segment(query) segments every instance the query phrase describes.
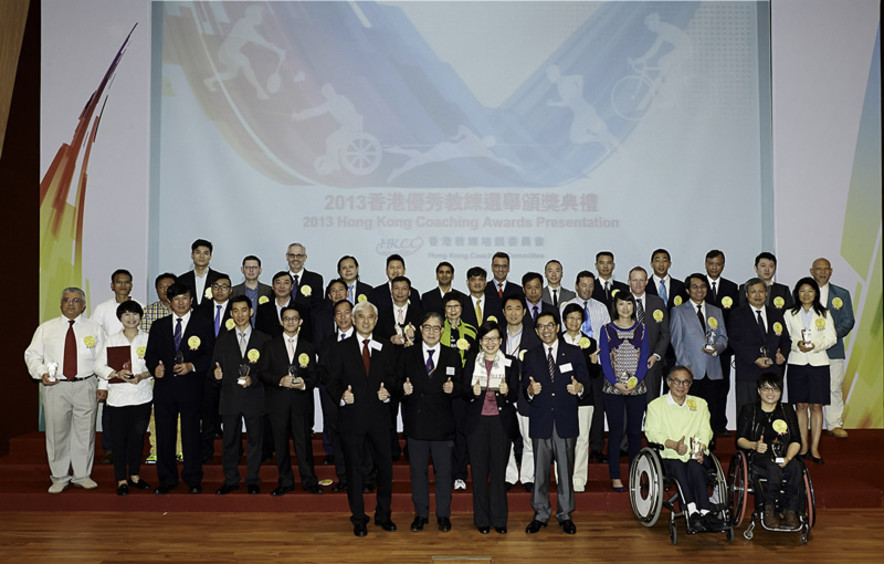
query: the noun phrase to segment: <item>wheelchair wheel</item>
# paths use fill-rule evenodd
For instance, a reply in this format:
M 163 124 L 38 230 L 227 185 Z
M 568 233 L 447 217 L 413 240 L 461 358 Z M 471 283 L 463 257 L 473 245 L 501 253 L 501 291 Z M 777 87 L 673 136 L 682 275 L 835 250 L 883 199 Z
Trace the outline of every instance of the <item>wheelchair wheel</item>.
M 807 470 L 806 467 L 803 473 L 803 485 L 805 497 L 805 505 L 806 503 L 805 511 L 808 525 L 808 529 L 812 528 L 815 524 L 816 517 L 815 506 L 815 497 L 811 479 Z M 802 541 L 806 543 L 806 540 Z
M 661 513 L 663 504 L 663 470 L 659 455 L 653 450 L 649 448 L 643 448 L 634 459 L 630 469 L 629 484 L 630 501 L 634 515 L 644 526 L 651 527 L 655 525 Z
M 749 491 L 748 476 L 748 468 L 747 459 L 744 453 L 738 451 L 731 459 L 728 472 L 728 504 L 733 517 L 732 521 L 734 526 L 740 526 L 745 516 L 748 495 Z
M 721 506 L 722 520 L 729 526 L 733 519 L 728 502 L 728 489 L 726 480 L 727 476 L 724 472 L 718 458 L 714 453 L 710 453 L 716 473 L 713 491 L 710 496 L 710 501 L 717 505 Z
M 671 543 L 676 546 L 678 542 L 678 528 L 677 523 L 675 519 L 671 519 L 669 525 L 669 531 Z

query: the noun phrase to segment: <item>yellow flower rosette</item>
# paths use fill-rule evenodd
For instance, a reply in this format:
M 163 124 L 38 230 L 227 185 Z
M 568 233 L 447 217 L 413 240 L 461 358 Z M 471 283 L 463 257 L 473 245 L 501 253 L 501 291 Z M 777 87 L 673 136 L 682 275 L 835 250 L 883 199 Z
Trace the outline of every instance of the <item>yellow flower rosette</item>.
M 213 296 L 212 291 L 210 287 L 207 287 L 204 292 L 204 298 L 208 299 L 212 299 Z
M 225 328 L 228 330 L 234 329 L 235 323 L 232 318 L 230 319 L 228 319 L 225 323 Z
M 782 335 L 783 329 L 783 325 L 779 322 L 775 322 L 773 325 L 774 333 L 778 336 Z
M 187 343 L 190 349 L 190 350 L 194 351 L 198 349 L 201 343 L 201 341 L 198 336 L 193 336 L 188 339 Z
M 145 355 L 146 351 L 146 347 L 145 346 L 141 346 L 136 349 L 136 354 L 138 358 L 143 359 Z
M 636 377 L 632 376 L 627 380 L 626 384 L 627 388 L 633 388 L 637 386 L 638 385 L 638 381 Z
M 305 368 L 308 366 L 309 362 L 309 356 L 305 353 L 303 353 L 298 356 L 298 361 L 301 368 Z
M 680 306 L 683 302 L 683 300 L 681 296 L 675 296 L 673 302 L 675 306 Z
M 457 340 L 456 345 L 458 349 L 464 351 L 469 350 L 470 346 L 468 341 L 464 338 L 463 339 L 462 337 Z
M 657 309 L 653 312 L 652 316 L 654 320 L 658 323 L 662 322 L 664 315 L 662 311 L 663 310 Z
M 785 305 L 785 301 L 781 296 L 777 296 L 773 301 L 774 306 L 778 309 L 782 309 Z
M 613 299 L 617 294 L 620 290 L 621 289 L 614 289 L 611 293 L 611 298 Z
M 730 309 L 733 304 L 733 300 L 730 296 L 726 296 L 722 299 L 721 303 L 722 307 L 726 309 Z
M 359 294 L 357 298 L 357 302 L 360 303 L 367 301 L 367 298 L 365 294 Z
M 306 297 L 310 297 L 312 294 L 312 288 L 308 285 L 303 285 L 305 286 L 301 286 L 300 291 L 301 294 Z
M 247 352 L 247 357 L 251 364 L 257 362 L 260 357 L 260 353 L 257 349 L 253 348 Z
M 817 318 L 815 322 L 815 326 L 820 330 L 824 330 L 826 326 L 826 322 L 825 319 L 821 318 Z
M 526 350 L 521 350 L 519 353 L 519 360 L 522 361 L 524 360 L 524 357 L 526 353 Z
M 696 401 L 692 398 L 688 398 L 686 401 L 686 404 L 691 411 L 696 411 L 697 407 L 697 405 Z
M 581 337 L 578 342 L 578 345 L 581 349 L 585 349 L 590 347 L 591 343 L 590 339 L 586 337 Z
M 487 321 L 491 321 L 497 323 L 498 320 L 497 320 L 496 316 L 495 316 L 491 315 L 493 316 L 489 316 L 484 320 Z
M 258 298 L 258 304 L 261 305 L 262 305 L 269 302 L 271 300 L 265 295 L 263 295 Z
M 718 325 L 718 320 L 714 317 L 709 317 L 707 321 L 709 327 L 713 329 L 717 329 Z
M 778 434 L 782 434 L 786 432 L 788 428 L 786 422 L 781 419 L 777 419 L 772 423 L 772 427 Z
M 843 307 L 843 299 L 837 297 L 833 299 L 832 304 L 833 308 L 836 310 L 842 309 L 840 308 Z
M 94 336 L 90 335 L 89 335 L 85 337 L 84 337 L 83 341 L 86 347 L 92 349 L 90 348 L 94 348 L 96 344 L 96 340 Z

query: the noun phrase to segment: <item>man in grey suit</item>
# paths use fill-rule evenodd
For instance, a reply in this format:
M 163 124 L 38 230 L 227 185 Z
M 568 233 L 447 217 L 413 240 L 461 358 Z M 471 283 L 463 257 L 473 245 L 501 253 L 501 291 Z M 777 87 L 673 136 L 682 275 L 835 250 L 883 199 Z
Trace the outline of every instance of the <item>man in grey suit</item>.
M 847 336 L 854 326 L 855 321 L 850 293 L 845 289 L 829 282 L 832 272 L 831 262 L 824 258 L 818 258 L 812 263 L 811 274 L 820 287 L 820 302 L 824 304 L 833 317 L 837 338 L 836 344 L 827 350 L 830 361 L 830 403 L 825 410 L 827 427 L 829 434 L 837 438 L 847 438 L 848 434 L 842 427 L 843 401 L 842 394 L 845 366 L 845 351 L 843 339 Z
M 241 295 L 245 295 L 250 299 L 253 313 L 250 323 L 254 328 L 255 318 L 255 312 L 257 312 L 258 306 L 269 301 L 273 298 L 273 292 L 271 286 L 260 282 L 259 277 L 262 272 L 262 264 L 260 258 L 254 255 L 248 255 L 242 260 L 241 271 L 244 278 L 243 282 L 232 287 L 230 297 L 233 298 Z
M 644 380 L 647 387 L 647 399 L 648 403 L 660 396 L 661 390 L 663 359 L 670 343 L 669 315 L 666 305 L 659 296 L 651 295 L 645 292 L 648 280 L 647 272 L 643 267 L 635 266 L 629 273 L 629 282 L 630 290 L 636 301 L 636 319 L 645 324 L 647 330 L 649 355 L 648 362 L 648 371 Z
M 697 272 L 688 276 L 685 281 L 689 299 L 681 305 L 672 308 L 670 321 L 671 339 L 675 351 L 677 365 L 688 366 L 693 374 L 692 391 L 707 402 L 712 420 L 716 421 L 716 414 L 722 414 L 727 406 L 720 399 L 719 386 L 723 385 L 723 375 L 721 365 L 717 357 L 727 348 L 728 339 L 721 309 L 704 302 L 708 290 L 706 276 Z
M 542 292 L 542 301 L 547 303 L 558 309 L 560 305 L 574 299 L 576 296 L 575 292 L 566 288 L 561 285 L 561 281 L 563 276 L 563 271 L 561 263 L 557 259 L 552 259 L 545 264 L 545 276 L 547 283 Z

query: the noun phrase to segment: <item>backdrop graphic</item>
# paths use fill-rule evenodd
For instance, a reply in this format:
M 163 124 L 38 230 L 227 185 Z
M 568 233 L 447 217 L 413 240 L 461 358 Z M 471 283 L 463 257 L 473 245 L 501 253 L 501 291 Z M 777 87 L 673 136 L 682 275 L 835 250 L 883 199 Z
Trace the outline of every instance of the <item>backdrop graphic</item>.
M 750 2 L 154 2 L 146 0 L 44 0 L 43 137 L 44 185 L 59 147 L 70 140 L 85 102 L 97 91 L 102 127 L 91 126 L 87 173 L 56 185 L 78 209 L 81 231 L 43 229 L 41 263 L 42 320 L 55 315 L 61 287 L 81 284 L 95 304 L 105 299 L 108 274 L 121 265 L 135 272 L 135 298 L 153 301 L 152 280 L 158 272 L 188 270 L 189 241 L 204 236 L 217 244 L 212 266 L 236 275 L 241 257 L 254 251 L 265 259 L 265 274 L 284 267 L 284 245 L 298 239 L 308 246 L 308 267 L 331 277 L 337 257 L 348 252 L 360 258 L 362 279 L 375 284 L 383 279 L 383 255 L 404 253 L 415 286 L 430 288 L 434 264 L 445 258 L 455 263 L 457 287 L 469 265 L 489 266 L 491 253 L 501 247 L 511 253 L 515 278 L 555 256 L 566 264 L 566 282 L 606 247 L 617 252 L 618 279 L 634 264 L 647 265 L 650 250 L 660 245 L 673 251 L 676 277 L 701 268 L 704 251 L 716 246 L 728 253 L 726 276 L 740 282 L 751 275 L 751 259 L 762 248 L 780 255 L 780 280 L 787 283 L 803 275 L 817 254 L 832 258 L 836 282 L 853 291 L 858 324 L 849 342 L 847 426 L 882 426 L 880 86 L 877 2 L 856 1 L 847 10 L 832 0 Z M 104 91 L 95 90 L 133 25 L 138 25 Z M 837 46 L 817 41 L 823 36 L 840 38 Z M 43 209 L 40 222 L 49 226 L 51 209 Z

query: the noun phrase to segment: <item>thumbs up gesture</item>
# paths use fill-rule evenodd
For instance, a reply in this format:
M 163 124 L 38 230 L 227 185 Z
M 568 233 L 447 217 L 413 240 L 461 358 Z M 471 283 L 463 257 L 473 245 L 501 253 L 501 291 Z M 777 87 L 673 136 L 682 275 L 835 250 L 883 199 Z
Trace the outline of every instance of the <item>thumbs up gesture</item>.
M 477 378 L 474 382 L 472 388 L 474 396 L 478 397 L 482 395 L 482 391 L 479 379 Z
M 412 394 L 414 389 L 412 383 L 410 382 L 410 378 L 407 378 L 403 386 L 403 389 L 404 395 L 408 396 Z
M 444 393 L 449 394 L 453 393 L 454 385 L 450 376 L 446 381 L 443 385 L 443 391 Z
M 383 382 L 381 382 L 379 389 L 377 393 L 379 400 L 383 402 L 387 401 L 390 397 L 390 394 L 388 390 L 386 390 Z
M 500 381 L 499 390 L 499 392 L 503 395 L 507 395 L 508 391 L 508 386 L 505 378 Z
M 162 361 L 159 361 L 158 365 L 155 370 L 154 373 L 154 377 L 157 378 L 163 378 L 165 374 L 165 369 Z
M 583 391 L 583 385 L 577 381 L 573 374 L 571 377 L 571 381 L 566 388 L 569 393 L 573 395 L 577 395 Z
M 755 446 L 755 451 L 761 454 L 765 453 L 768 449 L 768 445 L 764 441 L 763 434 L 756 443 Z
M 217 361 L 215 364 L 214 374 L 214 378 L 217 380 L 221 380 L 223 376 L 223 373 L 219 363 Z
M 775 361 L 777 365 L 781 365 L 785 363 L 785 357 L 782 353 L 780 349 L 777 349 L 776 355 L 776 359 Z
M 348 386 L 342 396 L 342 399 L 346 405 L 351 405 L 354 403 L 355 399 L 354 395 L 352 391 L 352 386 Z
M 679 455 L 683 455 L 687 453 L 689 447 L 685 443 L 685 436 L 682 436 L 676 444 L 675 450 Z
M 535 381 L 533 377 L 529 377 L 528 393 L 533 396 L 536 396 L 540 394 L 542 390 L 542 387 L 540 383 Z

